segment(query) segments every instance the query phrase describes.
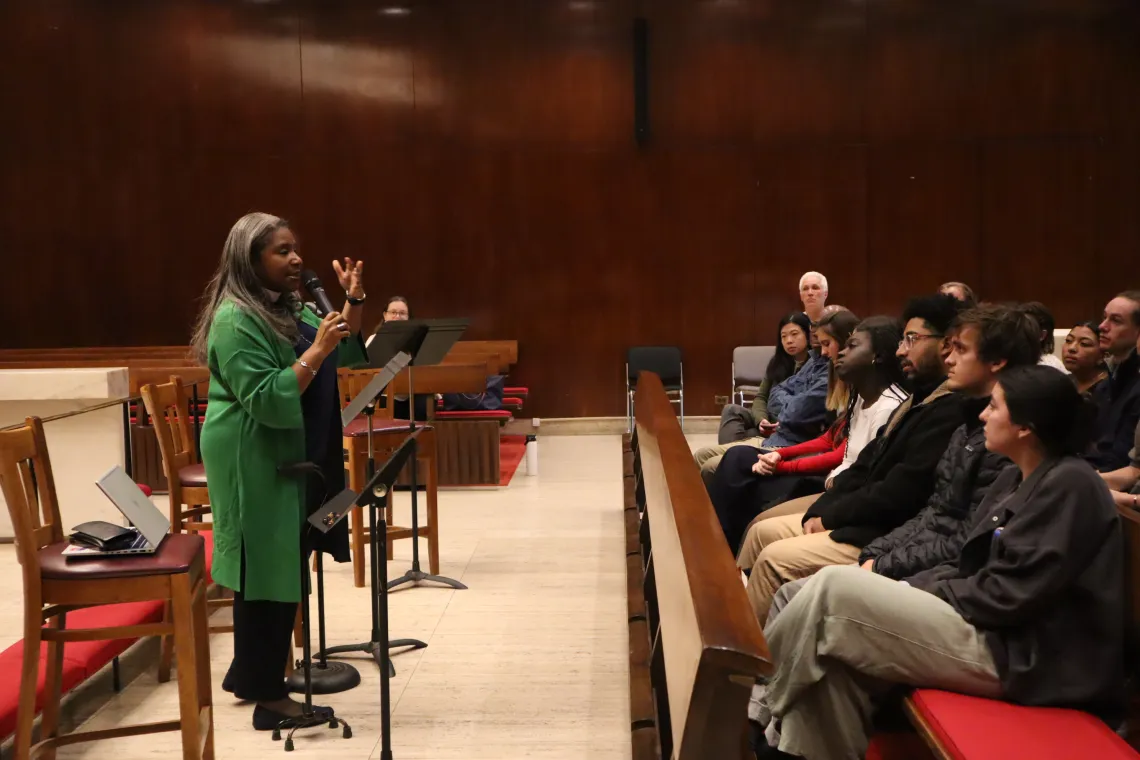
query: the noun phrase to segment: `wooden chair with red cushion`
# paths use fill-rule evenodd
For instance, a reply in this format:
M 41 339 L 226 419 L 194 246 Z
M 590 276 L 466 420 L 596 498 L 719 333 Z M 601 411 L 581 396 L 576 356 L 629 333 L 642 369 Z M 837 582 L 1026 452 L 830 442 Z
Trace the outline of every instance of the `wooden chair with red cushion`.
M 64 537 L 55 486 L 41 421 L 33 416 L 23 427 L 0 432 L 0 483 L 13 525 L 17 553 L 23 577 L 24 641 L 14 753 L 15 760 L 28 760 L 31 756 L 53 758 L 57 747 L 83 742 L 169 731 L 181 731 L 184 760 L 207 760 L 213 757 L 213 724 L 206 609 L 206 580 L 203 539 L 195 535 L 169 535 L 153 555 L 70 561 L 62 554 L 69 544 Z M 180 719 L 59 735 L 60 698 L 64 680 L 65 642 L 85 642 L 146 636 L 174 636 L 178 645 Z M 164 621 L 96 628 L 67 629 L 68 613 L 93 607 L 154 600 L 169 604 L 173 612 Z M 32 747 L 42 641 L 47 643 L 42 701 L 41 741 Z
M 198 456 L 189 399 L 185 384 L 180 376 L 172 375 L 168 383 L 143 385 L 140 390 L 148 414 L 152 420 L 162 458 L 163 467 L 169 486 L 169 513 L 172 533 L 198 533 L 205 541 L 207 578 L 209 583 L 213 544 L 212 523 L 202 518 L 210 514 L 210 501 L 205 470 Z M 173 642 L 169 636 L 163 640 L 158 676 L 160 683 L 169 680 L 173 654 Z M 225 607 L 232 607 L 233 598 L 217 598 L 208 600 L 209 611 Z M 210 633 L 232 632 L 233 624 L 219 624 L 209 626 Z

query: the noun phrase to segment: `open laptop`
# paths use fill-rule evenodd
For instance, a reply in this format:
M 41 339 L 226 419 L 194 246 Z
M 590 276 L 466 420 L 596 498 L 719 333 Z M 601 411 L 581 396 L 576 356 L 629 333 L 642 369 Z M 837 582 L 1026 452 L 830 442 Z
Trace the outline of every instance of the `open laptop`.
M 71 545 L 61 553 L 68 558 L 93 558 L 126 555 L 146 555 L 155 553 L 170 529 L 169 520 L 150 500 L 120 466 L 115 466 L 96 481 L 96 485 L 138 531 L 138 536 L 127 548 L 107 550 Z

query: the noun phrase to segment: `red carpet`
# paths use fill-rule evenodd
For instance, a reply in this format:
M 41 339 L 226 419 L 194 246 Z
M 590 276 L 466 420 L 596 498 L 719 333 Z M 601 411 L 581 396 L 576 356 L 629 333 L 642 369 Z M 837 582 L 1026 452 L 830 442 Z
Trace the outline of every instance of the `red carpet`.
M 525 455 L 526 435 L 501 435 L 500 440 L 500 485 L 505 487 L 509 484 Z

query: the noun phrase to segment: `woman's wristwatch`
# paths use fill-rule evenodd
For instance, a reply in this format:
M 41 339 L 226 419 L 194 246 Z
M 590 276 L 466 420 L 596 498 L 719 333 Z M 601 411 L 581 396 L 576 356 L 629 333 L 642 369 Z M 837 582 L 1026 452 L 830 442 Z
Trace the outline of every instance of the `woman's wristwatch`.
M 355 298 L 346 292 L 346 300 L 349 305 L 357 306 L 365 303 L 367 297 L 365 293 L 359 298 Z

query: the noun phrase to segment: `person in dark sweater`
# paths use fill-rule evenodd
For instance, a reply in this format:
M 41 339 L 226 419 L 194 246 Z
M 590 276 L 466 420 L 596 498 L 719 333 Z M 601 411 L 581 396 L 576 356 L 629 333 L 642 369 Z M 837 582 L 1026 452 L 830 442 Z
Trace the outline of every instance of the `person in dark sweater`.
M 986 448 L 1007 456 L 1017 467 L 1004 471 L 981 505 L 959 557 L 900 582 L 850 566 L 828 567 L 812 577 L 765 631 L 776 668 L 763 697 L 767 733 L 753 741 L 757 759 L 799 757 L 815 760 L 861 757 L 866 748 L 876 696 L 894 684 L 941 689 L 1035 706 L 1054 706 L 1087 710 L 1113 725 L 1124 716 L 1126 701 L 1123 643 L 1126 611 L 1124 544 L 1119 518 L 1104 481 L 1078 454 L 1084 450 L 1093 413 L 1070 380 L 1051 368 L 1036 366 L 1003 371 L 983 416 Z
M 1128 465 L 1134 430 L 1140 418 L 1140 356 L 1137 352 L 1137 345 L 1140 340 L 1140 289 L 1121 293 L 1106 305 L 1100 329 L 1100 347 L 1106 354 L 1110 374 L 1109 378 L 1098 385 L 1092 395 L 1099 410 L 1093 446 L 1085 457 L 1099 472 L 1111 472 Z
M 903 578 L 933 566 L 956 559 L 966 538 L 971 518 L 987 492 L 1003 470 L 1014 465 L 1004 455 L 985 448 L 983 426 L 979 416 L 989 403 L 994 384 L 1005 370 L 1037 364 L 1043 348 L 1036 339 L 1032 318 L 1027 318 L 1024 310 L 998 306 L 983 306 L 960 314 L 954 331 L 951 354 L 947 359 L 948 383 L 967 398 L 963 405 L 964 421 L 954 432 L 936 467 L 934 489 L 921 512 L 889 533 L 869 542 L 859 554 L 858 562 L 864 568 L 894 579 Z
M 945 360 L 950 352 L 950 330 L 961 304 L 950 296 L 940 294 L 914 299 L 904 311 L 904 336 L 897 354 L 913 386 L 913 395 L 898 407 L 878 438 L 864 448 L 854 464 L 834 480 L 831 488 L 821 495 L 804 497 L 775 508 L 779 516 L 760 520 L 749 529 L 738 558 L 738 564 L 748 575 L 747 591 L 752 608 L 762 625 L 765 620 L 774 594 L 783 583 L 812 574 L 825 565 L 855 563 L 863 546 L 913 517 L 926 502 L 933 488 L 935 467 L 956 428 L 961 424 L 964 399 L 947 386 Z

